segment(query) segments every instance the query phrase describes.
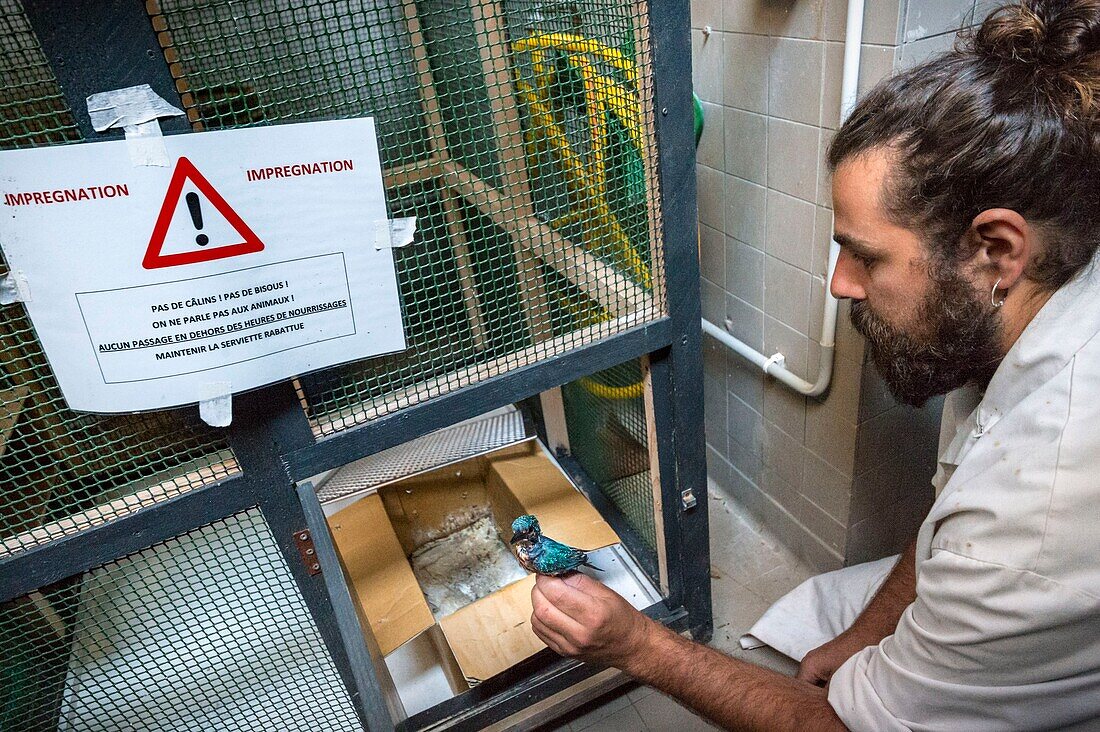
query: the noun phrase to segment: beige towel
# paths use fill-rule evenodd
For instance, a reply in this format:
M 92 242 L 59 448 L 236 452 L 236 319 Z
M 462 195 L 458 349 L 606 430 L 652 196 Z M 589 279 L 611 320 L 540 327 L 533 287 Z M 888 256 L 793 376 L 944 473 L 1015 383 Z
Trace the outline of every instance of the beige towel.
M 799 662 L 811 650 L 833 639 L 851 625 L 875 595 L 898 559 L 898 554 L 872 562 L 865 563 L 822 574 L 807 580 L 773 604 L 740 640 L 742 648 L 748 650 L 767 645 Z

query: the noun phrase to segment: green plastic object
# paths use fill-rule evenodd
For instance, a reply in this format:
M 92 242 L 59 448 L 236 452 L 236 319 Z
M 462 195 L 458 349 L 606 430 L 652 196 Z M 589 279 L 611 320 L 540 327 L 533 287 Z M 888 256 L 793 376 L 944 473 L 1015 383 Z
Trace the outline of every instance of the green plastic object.
M 702 106 L 701 101 L 697 95 L 693 92 L 692 96 L 694 117 L 694 129 L 695 147 L 697 148 L 704 130 L 705 123 L 704 116 L 704 112 Z

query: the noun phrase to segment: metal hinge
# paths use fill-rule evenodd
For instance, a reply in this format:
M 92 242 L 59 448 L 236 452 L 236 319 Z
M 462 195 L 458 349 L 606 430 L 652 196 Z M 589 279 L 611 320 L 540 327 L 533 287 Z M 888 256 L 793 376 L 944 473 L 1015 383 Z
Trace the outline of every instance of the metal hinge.
M 698 504 L 693 489 L 689 488 L 682 491 L 681 496 L 681 501 L 683 510 L 689 510 L 693 508 Z
M 321 573 L 321 568 L 317 558 L 316 551 L 310 534 L 308 530 L 300 530 L 294 533 L 295 540 L 300 556 L 310 575 L 315 575 Z

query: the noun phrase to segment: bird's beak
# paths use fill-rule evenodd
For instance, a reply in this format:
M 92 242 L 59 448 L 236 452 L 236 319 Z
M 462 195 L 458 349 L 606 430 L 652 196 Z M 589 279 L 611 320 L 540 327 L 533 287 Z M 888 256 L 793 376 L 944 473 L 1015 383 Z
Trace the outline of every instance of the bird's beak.
M 524 534 L 522 532 L 518 532 L 514 534 L 509 543 L 513 545 L 516 544 L 524 538 Z

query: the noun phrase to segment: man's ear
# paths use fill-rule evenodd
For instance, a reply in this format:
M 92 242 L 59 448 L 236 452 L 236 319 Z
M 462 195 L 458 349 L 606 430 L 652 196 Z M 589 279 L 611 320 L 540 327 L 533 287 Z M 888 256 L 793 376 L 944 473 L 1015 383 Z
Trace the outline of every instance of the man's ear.
M 982 271 L 988 271 L 993 281 L 1000 279 L 999 290 L 1006 290 L 1019 282 L 1032 258 L 1037 252 L 1037 232 L 1018 212 L 1008 209 L 998 208 L 983 211 L 974 218 L 971 228 L 975 252 L 971 261 Z

